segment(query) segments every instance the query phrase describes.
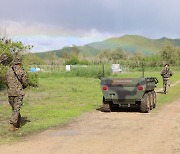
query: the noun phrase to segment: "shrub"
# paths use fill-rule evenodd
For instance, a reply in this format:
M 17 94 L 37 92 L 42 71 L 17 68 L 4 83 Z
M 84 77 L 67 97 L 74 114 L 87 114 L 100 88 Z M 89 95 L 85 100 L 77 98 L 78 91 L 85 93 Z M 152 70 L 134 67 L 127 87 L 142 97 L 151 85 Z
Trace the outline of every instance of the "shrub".
M 66 73 L 70 73 L 72 76 L 87 77 L 92 77 L 99 78 L 103 76 L 103 71 L 101 66 L 89 66 L 85 67 L 79 67 L 71 68 L 73 69 L 69 72 Z M 108 70 L 106 70 L 105 74 L 109 74 Z
M 82 77 L 86 77 L 99 78 L 103 76 L 103 69 L 101 65 L 73 65 L 75 66 L 71 66 L 71 71 L 66 72 L 65 70 L 58 71 L 52 72 L 38 72 L 38 76 L 41 78 L 46 78 L 50 76 L 57 77 L 77 77 L 75 76 Z M 104 72 L 105 76 L 109 76 L 111 72 L 110 70 L 110 66 L 106 64 Z
M 1 83 L 5 83 L 6 78 L 6 74 L 8 67 L 1 64 L 0 65 L 0 81 Z
M 28 72 L 27 74 L 28 76 L 28 85 L 30 86 L 37 87 L 38 85 L 38 75 L 35 73 Z
M 73 56 L 73 57 L 64 63 L 67 65 L 74 65 L 79 64 L 79 60 L 78 57 Z

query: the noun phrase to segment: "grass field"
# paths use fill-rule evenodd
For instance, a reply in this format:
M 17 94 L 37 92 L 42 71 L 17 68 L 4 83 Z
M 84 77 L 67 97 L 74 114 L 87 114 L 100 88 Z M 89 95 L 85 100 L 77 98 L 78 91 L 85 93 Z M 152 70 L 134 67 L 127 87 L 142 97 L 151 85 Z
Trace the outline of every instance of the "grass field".
M 39 88 L 30 88 L 26 90 L 26 95 L 24 99 L 24 104 L 22 107 L 21 111 L 23 118 L 24 123 L 22 128 L 16 132 L 12 133 L 8 131 L 8 119 L 10 118 L 11 112 L 10 106 L 8 105 L 7 100 L 6 91 L 1 91 L 0 94 L 1 101 L 0 108 L 0 144 L 9 143 L 20 139 L 24 136 L 32 133 L 39 132 L 48 128 L 53 127 L 59 126 L 77 117 L 83 113 L 89 111 L 96 109 L 101 105 L 102 96 L 100 88 L 100 80 L 96 78 L 74 77 L 63 77 L 61 74 L 56 73 L 45 75 L 43 74 L 39 75 Z M 159 94 L 157 98 L 157 107 L 161 106 L 166 103 L 174 100 L 179 98 L 180 86 L 176 86 L 170 88 L 168 95 Z M 160 88 L 162 87 L 162 80 L 159 72 L 146 72 L 144 76 L 153 76 L 158 78 L 159 82 L 157 86 Z M 134 73 L 129 73 L 117 75 L 112 75 L 112 77 L 138 77 L 142 75 L 141 72 L 132 72 Z M 174 72 L 174 75 L 171 79 L 171 83 L 174 83 L 180 79 L 180 72 Z

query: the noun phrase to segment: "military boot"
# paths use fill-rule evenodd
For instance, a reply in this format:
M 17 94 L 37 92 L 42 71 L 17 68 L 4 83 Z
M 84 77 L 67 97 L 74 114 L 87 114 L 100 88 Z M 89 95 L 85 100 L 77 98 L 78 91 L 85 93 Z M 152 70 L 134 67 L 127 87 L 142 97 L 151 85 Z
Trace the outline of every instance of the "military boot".
M 21 114 L 19 114 L 17 123 L 16 127 L 19 128 L 21 127 Z
M 9 131 L 13 132 L 17 130 L 19 129 L 12 124 L 10 124 Z

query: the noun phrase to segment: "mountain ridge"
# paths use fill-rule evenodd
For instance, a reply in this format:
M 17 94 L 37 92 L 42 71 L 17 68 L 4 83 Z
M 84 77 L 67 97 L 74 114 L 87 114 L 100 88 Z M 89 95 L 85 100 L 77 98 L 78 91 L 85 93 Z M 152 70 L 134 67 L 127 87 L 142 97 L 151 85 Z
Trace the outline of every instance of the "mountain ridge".
M 124 51 L 128 51 L 132 53 L 139 51 L 146 55 L 151 55 L 156 54 L 168 43 L 170 43 L 175 46 L 180 47 L 180 39 L 172 39 L 164 37 L 157 39 L 153 39 L 138 35 L 124 35 L 120 37 L 113 37 L 106 39 L 103 41 L 95 42 L 87 44 L 83 46 L 74 46 L 80 51 L 78 52 L 83 53 L 93 57 L 100 53 L 102 51 L 107 49 L 108 50 L 114 50 L 118 48 L 120 48 L 124 50 Z M 55 54 L 59 57 L 61 57 L 66 53 L 70 53 L 75 49 L 72 47 L 63 47 L 62 49 L 43 52 L 35 53 L 36 55 L 42 58 L 44 57 L 46 53 L 57 53 Z

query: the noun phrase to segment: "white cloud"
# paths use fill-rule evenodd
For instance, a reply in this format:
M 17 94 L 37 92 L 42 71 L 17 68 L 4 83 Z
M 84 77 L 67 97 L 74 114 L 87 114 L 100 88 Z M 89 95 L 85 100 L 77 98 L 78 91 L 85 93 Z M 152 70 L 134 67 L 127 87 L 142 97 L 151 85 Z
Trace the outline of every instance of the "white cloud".
M 101 41 L 107 38 L 117 35 L 113 34 L 107 33 L 102 33 L 98 31 L 98 30 L 94 28 L 89 31 L 87 31 L 79 29 L 74 30 L 51 25 L 35 24 L 31 24 L 21 23 L 13 21 L 4 21 L 6 22 L 1 22 L 1 30 L 7 33 L 7 36 L 12 38 L 15 41 L 21 41 L 25 44 L 29 44 L 34 46 L 35 47 L 31 50 L 34 52 L 39 52 L 63 48 L 65 46 L 79 45 L 83 45 L 94 42 L 99 41 Z
M 0 0 L 1 3 L 0 8 L 0 34 L 6 31 L 8 36 L 12 37 L 17 40 L 22 40 L 27 43 L 34 44 L 35 46 L 34 51 L 43 51 L 53 49 L 58 49 L 64 46 L 73 44 L 77 45 L 81 45 L 95 41 L 99 41 L 114 36 L 121 36 L 125 34 L 134 34 L 141 35 L 152 38 L 164 37 L 170 37 L 179 38 L 180 34 L 180 21 L 178 20 L 180 16 L 180 8 L 179 10 L 180 1 L 178 0 L 126 0 L 55 0 L 51 1 L 47 0 L 33 0 L 29 1 L 19 0 Z

